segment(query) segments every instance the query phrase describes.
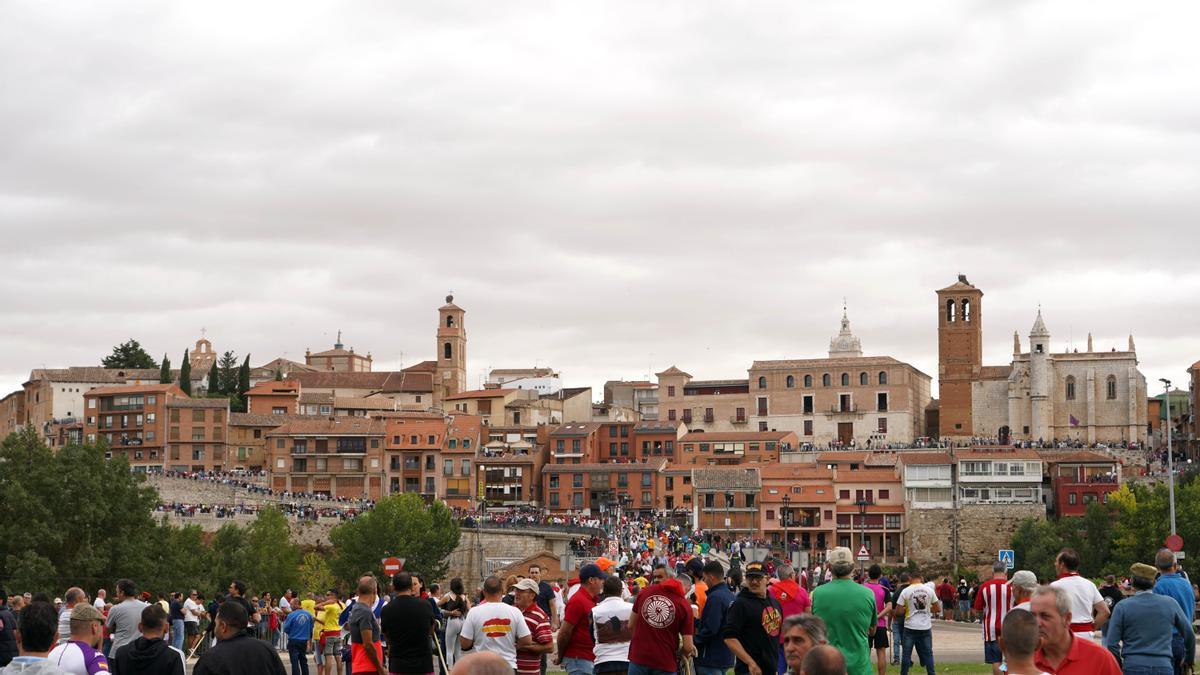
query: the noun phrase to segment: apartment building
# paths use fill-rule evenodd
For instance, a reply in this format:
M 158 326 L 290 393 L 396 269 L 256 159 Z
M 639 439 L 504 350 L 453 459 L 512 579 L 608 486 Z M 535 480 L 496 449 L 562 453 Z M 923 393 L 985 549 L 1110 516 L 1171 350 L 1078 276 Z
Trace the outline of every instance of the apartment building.
M 789 431 L 765 431 L 699 432 L 693 431 L 679 439 L 680 453 L 678 463 L 693 465 L 729 465 L 775 463 L 780 461 L 781 453 L 794 451 L 797 441 L 797 434 Z
M 849 471 L 835 471 L 834 482 L 837 492 L 836 510 L 837 528 L 837 545 L 850 547 L 857 552 L 865 545 L 873 561 L 886 564 L 903 560 L 906 511 L 901 479 L 893 467 L 864 469 Z
M 1043 460 L 1035 450 L 1006 447 L 978 447 L 953 451 L 957 489 L 956 497 L 959 504 L 1042 504 Z
M 80 410 L 84 415 L 84 441 L 90 443 L 102 442 L 107 446 L 106 457 L 125 456 L 135 471 L 158 471 L 163 467 L 168 439 L 168 401 L 187 397 L 177 385 L 147 384 L 97 387 L 83 392 Z
M 253 413 L 230 413 L 226 441 L 226 464 L 233 469 L 243 469 L 256 472 L 264 470 L 269 464 L 267 441 L 267 434 L 289 421 L 294 416 L 288 415 L 268 415 Z
M 782 546 L 785 541 L 794 543 L 799 550 L 809 552 L 812 560 L 831 547 L 837 532 L 835 515 L 836 501 L 833 470 L 813 464 L 791 464 L 772 464 L 758 468 L 762 482 L 760 532 L 773 546 Z
M 617 464 L 611 463 L 546 464 L 542 469 L 543 490 L 546 496 L 546 507 L 555 512 L 585 512 L 593 515 L 614 513 L 619 505 L 624 512 L 649 513 L 658 510 L 660 475 L 668 463 L 661 459 L 652 462 L 626 463 Z
M 762 485 L 759 468 L 731 467 L 692 468 L 693 508 L 693 521 L 697 527 L 709 532 L 716 532 L 732 537 L 753 537 L 758 535 L 760 517 L 758 500 L 762 490 Z
M 1094 503 L 1106 504 L 1110 494 L 1120 488 L 1121 464 L 1113 457 L 1089 451 L 1064 452 L 1044 451 L 1039 453 L 1046 464 L 1051 487 L 1048 503 L 1051 511 L 1058 517 L 1072 517 L 1084 515 L 1088 506 Z
M 385 420 L 358 417 L 300 418 L 291 419 L 281 426 L 267 433 L 270 483 L 274 489 L 330 495 L 334 497 L 378 499 L 384 495 L 386 470 L 384 462 L 387 427 Z
M 229 414 L 229 400 L 221 398 L 200 398 L 174 397 L 167 401 L 166 410 L 168 417 L 168 455 L 162 464 L 170 471 L 221 471 L 232 467 L 227 464 L 226 448 Z
M 285 380 L 281 381 L 267 380 L 254 385 L 245 395 L 247 407 L 247 413 L 259 415 L 289 415 L 300 414 L 299 404 L 302 388 L 301 383 L 297 380 Z
M 948 452 L 906 452 L 899 455 L 899 469 L 901 473 L 906 502 L 910 509 L 951 509 L 955 507 L 954 457 Z
M 415 493 L 423 495 L 428 501 L 438 496 L 438 475 L 444 470 L 440 465 L 442 450 L 447 444 L 447 426 L 445 418 L 440 413 L 399 413 L 381 418 L 386 430 L 386 460 L 387 494 Z M 471 451 L 475 442 L 471 439 L 463 439 Z

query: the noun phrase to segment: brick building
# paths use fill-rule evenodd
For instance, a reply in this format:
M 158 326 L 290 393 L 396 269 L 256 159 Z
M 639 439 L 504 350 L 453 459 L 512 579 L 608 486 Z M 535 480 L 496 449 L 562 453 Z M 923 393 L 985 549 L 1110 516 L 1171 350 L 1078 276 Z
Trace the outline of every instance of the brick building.
M 1082 516 L 1091 503 L 1107 503 L 1109 494 L 1119 489 L 1121 476 L 1120 463 L 1111 456 L 1088 451 L 1066 453 L 1048 452 L 1039 453 L 1046 463 L 1052 489 L 1049 505 L 1054 514 L 1060 517 Z
M 385 420 L 353 417 L 293 418 L 267 434 L 268 476 L 273 489 L 322 494 L 335 497 L 379 499 L 384 493 L 385 486 L 384 446 L 387 435 Z
M 98 387 L 84 391 L 80 410 L 84 415 L 84 440 L 88 443 L 104 442 L 108 449 L 105 456 L 125 455 L 135 471 L 155 471 L 163 468 L 168 437 L 168 402 L 187 396 L 177 385 L 147 384 Z
M 729 465 L 779 463 L 782 452 L 794 452 L 798 436 L 792 431 L 733 431 L 729 432 L 691 432 L 679 439 L 680 453 L 676 463 L 690 465 Z
M 18 390 L 10 393 L 0 400 L 0 440 L 15 432 L 26 424 L 25 397 L 25 390 Z
M 370 352 L 365 356 L 355 353 L 353 347 L 347 350 L 341 340 L 341 333 L 339 329 L 337 341 L 332 349 L 316 353 L 306 350 L 305 357 L 305 365 L 313 370 L 333 372 L 370 372 L 373 361 Z
M 626 512 L 648 513 L 658 509 L 659 497 L 660 475 L 666 467 L 666 459 L 647 462 L 614 464 L 608 463 L 548 464 L 542 468 L 543 491 L 546 496 L 546 507 L 553 512 L 581 512 L 586 510 L 593 515 L 614 515 L 618 506 Z
M 783 544 L 786 531 L 787 541 L 795 542 L 800 550 L 810 552 L 810 560 L 815 560 L 832 546 L 836 533 L 836 495 L 833 481 L 834 471 L 815 464 L 776 464 L 759 468 L 762 485 L 760 530 L 764 538 L 778 546 Z
M 32 369 L 29 379 L 23 384 L 25 422 L 37 429 L 44 436 L 48 429 L 48 424 L 60 420 L 81 420 L 84 416 L 84 395 L 94 388 L 127 385 L 145 385 L 158 384 L 160 377 L 159 369 L 108 369 L 100 367 L 70 367 L 51 369 Z
M 429 501 L 438 495 L 438 475 L 444 471 L 440 461 L 443 448 L 447 443 L 447 425 L 444 417 L 437 413 L 401 413 L 382 417 L 386 432 L 386 460 L 387 494 L 415 493 L 423 495 Z M 469 438 L 464 441 L 473 444 Z
M 697 527 L 706 531 L 734 537 L 755 537 L 759 530 L 759 497 L 762 491 L 762 484 L 758 468 L 728 467 L 692 468 L 693 510 L 693 521 Z
M 229 467 L 235 469 L 239 468 L 257 472 L 265 469 L 269 464 L 267 434 L 281 426 L 294 417 L 289 415 L 268 415 L 253 413 L 230 413 L 226 444 L 226 462 Z
M 229 418 L 229 400 L 221 398 L 200 398 L 174 397 L 167 401 L 166 410 L 168 417 L 168 445 L 167 456 L 162 463 L 165 469 L 175 471 L 221 471 L 232 467 L 226 462 L 227 434 Z
M 301 394 L 302 386 L 299 380 L 285 380 L 281 381 L 267 380 L 255 385 L 245 393 L 245 397 L 248 413 L 259 415 L 286 415 L 299 414 L 299 401 Z

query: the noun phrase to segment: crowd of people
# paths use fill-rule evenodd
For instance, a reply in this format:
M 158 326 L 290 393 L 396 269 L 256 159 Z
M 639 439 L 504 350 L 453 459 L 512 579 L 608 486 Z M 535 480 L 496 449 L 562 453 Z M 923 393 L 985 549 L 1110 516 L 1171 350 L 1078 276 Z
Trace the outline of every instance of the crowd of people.
M 162 501 L 156 507 L 156 513 L 171 513 L 178 517 L 185 518 L 201 515 L 212 515 L 217 518 L 230 518 L 241 515 L 255 515 L 268 505 L 252 503 L 216 504 L 190 503 L 173 501 Z M 280 502 L 269 505 L 277 509 L 286 516 L 301 520 L 316 521 L 320 518 L 335 518 L 341 521 L 351 520 L 361 513 L 361 509 L 326 506 L 315 506 L 311 504 L 292 502 Z
M 353 597 L 344 602 L 337 591 L 250 595 L 239 580 L 208 603 L 198 592 L 159 594 L 156 601 L 129 580 L 116 582 L 112 603 L 101 588 L 93 601 L 81 587 L 68 588 L 61 598 L 0 593 L 0 673 L 95 675 L 99 673 L 186 675 L 187 671 L 200 675 L 283 674 L 285 652 L 293 675 L 308 675 L 310 654 L 320 675 L 411 673 L 493 673 L 541 675 L 551 663 L 572 675 L 677 673 L 724 674 L 884 675 L 891 660 L 906 675 L 919 662 L 929 675 L 937 668 L 932 636 L 935 622 L 955 611 L 980 622 L 983 661 L 1009 675 L 1176 675 L 1191 671 L 1195 649 L 1192 617 L 1200 592 L 1181 572 L 1173 552 L 1163 549 L 1151 564 L 1134 564 L 1127 579 L 1108 578 L 1100 587 L 1080 575 L 1078 553 L 1064 548 L 1055 559 L 1057 578 L 1040 580 L 1026 569 L 1009 576 L 1004 561 L 993 564 L 993 576 L 974 587 L 964 583 L 957 588 L 910 570 L 890 578 L 875 564 L 862 575 L 850 548 L 834 548 L 820 567 L 797 570 L 782 560 L 750 561 L 728 567 L 689 548 L 695 533 L 670 536 L 647 566 L 631 548 L 615 560 L 603 556 L 581 566 L 569 579 L 549 580 L 539 564 L 530 565 L 523 573 L 489 577 L 472 593 L 456 578 L 445 593 L 406 571 L 390 577 L 385 588 L 370 574 L 358 579 Z M 639 536 L 635 524 L 622 534 Z

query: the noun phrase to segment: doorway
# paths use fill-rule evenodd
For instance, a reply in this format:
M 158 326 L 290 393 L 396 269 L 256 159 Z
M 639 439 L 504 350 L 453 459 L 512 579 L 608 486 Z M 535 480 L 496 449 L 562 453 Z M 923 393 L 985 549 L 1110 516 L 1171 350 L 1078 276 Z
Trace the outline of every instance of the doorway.
M 838 439 L 841 444 L 849 444 L 853 438 L 853 422 L 838 422 Z

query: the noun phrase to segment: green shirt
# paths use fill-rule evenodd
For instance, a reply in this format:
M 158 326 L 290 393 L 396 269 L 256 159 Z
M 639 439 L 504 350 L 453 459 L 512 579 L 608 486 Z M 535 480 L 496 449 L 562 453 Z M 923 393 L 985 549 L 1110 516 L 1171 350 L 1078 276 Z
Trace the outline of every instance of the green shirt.
M 812 596 L 812 613 L 825 621 L 829 643 L 839 649 L 845 657 L 848 675 L 871 675 L 875 672 L 871 665 L 869 631 L 877 622 L 876 602 L 873 591 L 848 579 L 835 579 L 814 590 Z

